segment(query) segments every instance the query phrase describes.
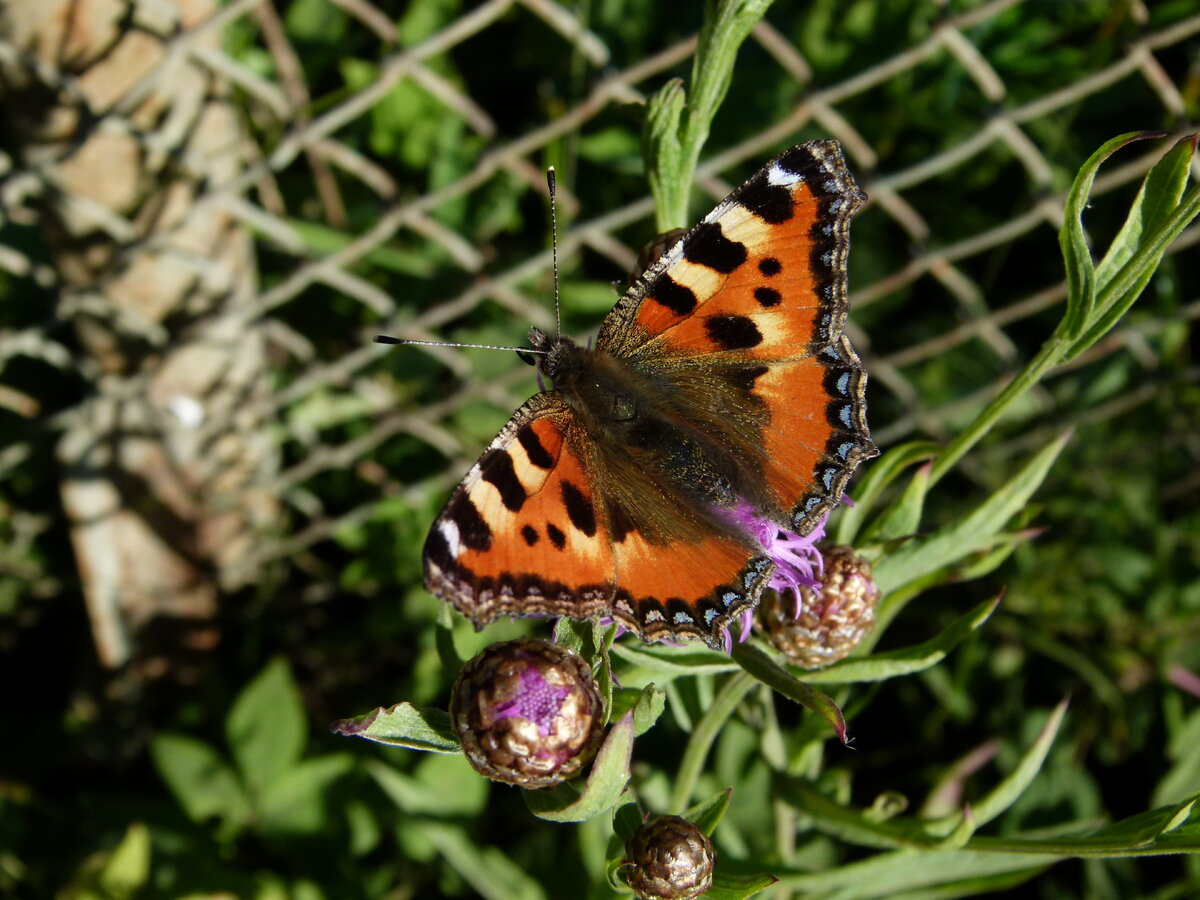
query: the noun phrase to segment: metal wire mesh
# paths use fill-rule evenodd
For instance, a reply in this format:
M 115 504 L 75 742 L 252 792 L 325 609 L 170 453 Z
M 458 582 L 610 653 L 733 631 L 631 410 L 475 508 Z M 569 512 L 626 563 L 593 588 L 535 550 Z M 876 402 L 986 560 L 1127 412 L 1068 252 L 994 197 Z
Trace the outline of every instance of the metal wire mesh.
M 516 408 L 532 388 L 529 370 L 519 366 L 478 377 L 479 355 L 449 348 L 410 347 L 403 353 L 427 355 L 451 374 L 437 398 L 405 391 L 402 367 L 369 340 L 377 331 L 431 341 L 495 322 L 498 307 L 516 344 L 529 323 L 551 328 L 548 250 L 503 250 L 457 230 L 449 210 L 483 202 L 494 192 L 541 193 L 545 160 L 610 126 L 689 60 L 697 44 L 693 35 L 623 59 L 619 40 L 589 26 L 572 7 L 547 0 L 487 0 L 411 41 L 398 36 L 395 10 L 364 0 L 329 0 L 368 67 L 335 89 L 308 84 L 304 59 L 273 6 L 259 0 L 232 0 L 198 24 L 164 35 L 164 57 L 102 110 L 106 126 L 138 134 L 137 110 L 187 63 L 212 73 L 242 104 L 240 164 L 228 178 L 206 181 L 175 228 L 216 208 L 255 237 L 264 279 L 252 296 L 189 325 L 203 333 L 255 330 L 267 341 L 272 386 L 245 401 L 284 453 L 282 465 L 259 470 L 257 488 L 283 500 L 289 524 L 254 541 L 249 568 L 296 558 L 347 526 L 371 518 L 379 493 L 404 501 L 442 491 L 460 476 L 480 445 L 461 435 L 461 415 L 479 405 Z M 1016 18 L 1054 17 L 1058 6 L 994 0 L 952 15 L 936 5 L 915 16 L 924 26 L 892 41 L 892 51 L 832 67 L 806 60 L 794 35 L 798 12 L 779 9 L 756 27 L 744 53 L 756 59 L 756 76 L 794 85 L 794 102 L 752 131 L 716 134 L 697 175 L 702 189 L 716 199 L 778 149 L 803 137 L 837 137 L 871 202 L 855 225 L 856 246 L 884 237 L 895 245 L 869 272 L 852 266 L 851 336 L 872 375 L 873 435 L 884 446 L 910 436 L 945 440 L 968 411 L 1006 382 L 1066 294 L 1060 279 L 1020 268 L 1030 242 L 1053 246 L 1070 173 L 1083 161 L 1072 142 L 1047 139 L 1085 110 L 1136 99 L 1141 115 L 1119 130 L 1184 124 L 1200 90 L 1197 62 L 1200 16 L 1182 3 L 1153 10 L 1135 1 L 1090 23 L 1089 28 L 1124 33 L 1065 80 L 1048 71 L 1013 84 L 1012 63 L 991 38 Z M 147 371 L 104 379 L 82 359 L 65 325 L 79 313 L 68 305 L 44 303 L 42 315 L 24 312 L 0 336 L 0 372 L 21 358 L 91 385 L 58 396 L 21 378 L 0 381 L 0 402 L 13 426 L 0 452 L 10 542 L 0 561 L 8 576 L 46 592 L 62 586 L 63 574 L 37 570 L 27 551 L 54 532 L 58 514 L 36 505 L 21 488 L 48 439 L 84 420 L 100 395 L 136 396 L 147 390 Z M 501 96 L 458 78 L 452 60 L 536 26 L 548 54 L 570 60 L 583 90 L 538 127 L 515 126 Z M 59 159 L 30 160 L 10 152 L 3 157 L 1 263 L 10 304 L 39 303 L 64 288 L 62 274 L 27 230 L 39 221 L 39 204 L 57 183 Z M 387 114 L 401 87 L 454 122 L 472 163 L 451 178 L 398 178 L 364 136 L 363 122 Z M 633 265 L 637 243 L 650 238 L 651 200 L 642 196 L 613 209 L 587 209 L 566 181 L 559 207 L 570 224 L 559 239 L 561 257 L 608 260 L 614 279 Z M 954 83 L 956 96 L 943 98 L 954 133 L 935 134 L 928 119 L 919 125 L 931 150 L 918 158 L 875 144 L 877 117 L 907 115 L 893 105 L 897 84 Z M 1161 365 L 1151 337 L 1200 315 L 1200 298 L 1173 310 L 1142 314 L 1074 365 L 1121 353 L 1150 374 Z M 1007 210 L 975 210 L 958 226 L 943 205 L 968 203 L 972 168 L 982 157 L 996 162 L 1020 188 Z M 1111 417 L 1148 398 L 1147 386 L 1136 386 L 1091 407 L 1066 407 L 1050 385 L 1037 396 L 1042 421 Z M 57 95 L 79 94 L 81 74 L 54 66 L 9 35 L 0 45 L 3 65 L 30 70 Z M 1149 143 L 1104 170 L 1095 196 L 1129 191 L 1164 148 Z M 441 461 L 415 476 L 378 465 L 377 450 L 401 435 Z M 107 212 L 101 227 L 128 252 L 139 233 L 133 222 Z M 378 211 L 370 227 L 347 237 L 347 196 Z M 948 358 L 971 359 L 953 389 L 929 387 Z M 1180 272 L 1196 269 L 1198 229 L 1191 229 L 1175 246 Z M 545 243 L 545 219 L 524 224 L 535 246 Z M 169 329 L 145 335 L 151 346 L 177 339 Z M 378 278 L 380 259 L 389 258 L 392 280 Z M 500 428 L 504 413 L 496 413 L 483 430 Z M 335 477 L 339 501 L 326 492 Z M 1195 366 L 1177 376 L 1195 381 Z M 206 260 L 190 262 L 203 277 Z

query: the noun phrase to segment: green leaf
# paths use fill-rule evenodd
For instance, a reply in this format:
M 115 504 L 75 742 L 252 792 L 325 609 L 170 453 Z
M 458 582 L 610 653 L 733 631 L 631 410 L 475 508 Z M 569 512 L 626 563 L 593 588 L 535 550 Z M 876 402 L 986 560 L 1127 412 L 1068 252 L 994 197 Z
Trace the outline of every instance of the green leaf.
M 301 759 L 307 735 L 306 715 L 299 693 L 286 660 L 277 656 L 241 692 L 229 713 L 226 722 L 227 740 L 244 782 L 253 790 L 263 790 L 295 765 Z
M 737 671 L 738 667 L 726 654 L 693 644 L 677 647 L 673 647 L 660 644 L 631 644 L 619 643 L 612 646 L 613 655 L 636 666 L 655 673 L 672 677 L 701 674 L 718 674 Z
M 885 489 L 907 468 L 937 455 L 940 449 L 937 444 L 926 441 L 914 441 L 899 445 L 889 450 L 873 463 L 856 483 L 854 503 L 840 511 L 835 540 L 836 544 L 855 545 L 856 538 L 875 502 Z
M 1140 295 L 1156 271 L 1171 243 L 1200 213 L 1200 186 L 1181 202 L 1197 140 L 1195 135 L 1182 140 L 1152 168 L 1145 179 L 1124 226 L 1097 271 L 1097 314 L 1084 332 L 1065 352 L 1065 359 L 1073 358 L 1096 342 L 1120 320 Z
M 136 822 L 130 825 L 120 842 L 109 854 L 98 874 L 98 882 L 107 900 L 136 896 L 149 880 L 151 865 L 151 844 L 149 830 L 144 823 Z
M 354 757 L 348 754 L 331 754 L 305 760 L 271 783 L 257 799 L 256 810 L 259 826 L 266 834 L 277 837 L 316 836 L 330 832 L 333 826 L 333 811 L 337 809 L 330 794 L 332 787 L 352 772 L 355 765 Z
M 489 782 L 479 776 L 462 755 L 454 756 L 437 755 L 424 758 L 412 774 L 401 772 L 392 766 L 377 760 L 370 761 L 366 766 L 368 772 L 397 807 L 410 816 L 455 817 L 465 818 L 477 816 L 485 807 L 489 790 Z
M 1063 700 L 1054 709 L 1032 745 L 1025 752 L 1012 772 L 982 798 L 970 804 L 975 827 L 978 828 L 993 820 L 1010 807 L 1026 790 L 1040 771 L 1063 722 L 1069 701 Z
M 662 690 L 652 684 L 640 690 L 632 688 L 617 689 L 614 693 L 611 716 L 618 719 L 628 712 L 632 712 L 635 736 L 640 736 L 652 727 L 665 709 L 666 695 Z
M 732 655 L 734 660 L 748 673 L 756 679 L 808 709 L 821 715 L 832 726 L 841 742 L 847 745 L 846 726 L 841 711 L 831 698 L 801 682 L 773 660 L 757 646 L 749 642 L 734 646 Z
M 610 730 L 596 757 L 586 780 L 581 789 L 573 780 L 547 790 L 523 792 L 527 807 L 540 818 L 556 822 L 582 822 L 614 807 L 620 800 L 630 777 L 630 762 L 634 736 L 633 715 L 627 712 Z
M 1067 198 L 1063 224 L 1059 236 L 1068 286 L 1067 309 L 1060 327 L 1062 335 L 1073 340 L 1079 336 L 1090 321 L 1095 307 L 1095 270 L 1082 221 L 1082 214 L 1087 205 L 1094 180 L 1101 164 L 1119 149 L 1135 141 L 1163 135 L 1143 132 L 1135 132 L 1122 135 L 1108 141 L 1091 156 L 1077 174 Z
M 712 885 L 703 895 L 704 900 L 741 900 L 754 895 L 777 883 L 779 879 L 769 874 L 745 875 L 733 875 L 722 871 L 722 866 L 719 862 L 715 868 Z
M 1199 793 L 1181 803 L 1141 813 L 1088 834 L 1073 836 L 1027 838 L 1020 836 L 1001 838 L 976 836 L 968 843 L 970 848 L 993 853 L 1044 854 L 1063 858 L 1080 857 L 1103 858 L 1140 857 L 1200 852 L 1200 823 L 1197 808 L 1200 798 Z
M 999 604 L 999 596 L 981 604 L 957 619 L 930 640 L 914 646 L 861 657 L 848 658 L 821 669 L 804 672 L 802 676 L 807 682 L 822 684 L 839 684 L 876 682 L 925 670 L 935 665 L 945 658 L 951 650 L 987 621 Z
M 1196 149 L 1196 135 L 1179 140 L 1147 173 L 1132 204 L 1126 219 L 1095 271 L 1097 291 L 1102 291 L 1119 271 L 1134 255 L 1147 236 L 1167 220 L 1178 205 L 1189 179 L 1192 158 Z
M 1051 466 L 1069 438 L 1067 433 L 1052 442 L 1035 456 L 1009 481 L 965 518 L 938 531 L 928 537 L 907 542 L 877 564 L 874 569 L 875 582 L 885 596 L 895 591 L 909 583 L 960 561 L 974 553 L 989 548 L 1009 520 L 1023 509 L 1046 476 Z
M 731 801 L 732 793 L 732 788 L 728 788 L 715 794 L 708 799 L 692 807 L 683 813 L 683 817 L 695 824 L 708 835 L 712 835 L 727 811 Z
M 892 506 L 881 515 L 876 528 L 869 529 L 865 537 L 870 540 L 887 541 L 908 537 L 916 533 L 919 527 L 924 506 L 924 502 L 930 486 L 930 475 L 933 463 L 926 463 L 915 472 L 905 490 Z
M 1188 796 L 1196 785 L 1200 785 L 1200 709 L 1196 709 L 1187 717 L 1168 742 L 1166 754 L 1172 764 L 1155 787 L 1152 803 L 1157 806 L 1175 803 Z
M 1051 861 L 1035 855 L 998 855 L 960 850 L 925 851 L 899 850 L 873 856 L 865 860 L 816 872 L 789 873 L 776 867 L 775 872 L 782 887 L 830 900 L 873 900 L 877 898 L 895 898 L 905 891 L 978 882 L 991 877 L 1011 873 L 1034 873 L 1047 867 Z M 977 896 L 976 894 L 948 893 L 947 896 Z
M 641 810 L 636 802 L 627 802 L 617 807 L 613 814 L 613 828 L 615 836 L 621 841 L 622 845 L 629 840 L 642 824 L 644 820 Z
M 363 715 L 334 722 L 330 729 L 339 734 L 358 737 L 384 744 L 435 753 L 454 754 L 460 752 L 460 745 L 453 731 L 449 713 L 439 709 L 420 709 L 407 702 L 402 702 L 386 709 L 382 707 Z
M 201 822 L 211 817 L 220 817 L 229 831 L 236 831 L 246 824 L 250 817 L 250 804 L 242 787 L 232 768 L 215 749 L 202 742 L 187 736 L 163 732 L 155 737 L 150 745 L 151 756 L 159 773 L 182 807 L 185 813 L 192 821 Z
M 545 900 L 545 894 L 539 885 L 514 861 L 494 847 L 478 845 L 468 837 L 462 827 L 431 821 L 422 824 L 422 832 L 453 869 L 485 900 Z

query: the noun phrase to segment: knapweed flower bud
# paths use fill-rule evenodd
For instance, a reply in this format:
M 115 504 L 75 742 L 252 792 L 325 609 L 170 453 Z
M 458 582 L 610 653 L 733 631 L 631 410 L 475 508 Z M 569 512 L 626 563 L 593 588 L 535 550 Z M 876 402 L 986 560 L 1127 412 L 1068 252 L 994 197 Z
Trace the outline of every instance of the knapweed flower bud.
M 715 854 L 708 836 L 696 824 L 677 816 L 661 816 L 642 825 L 626 843 L 626 859 L 629 865 L 628 882 L 639 900 L 692 900 L 701 896 L 711 886 Z
M 572 650 L 543 640 L 523 639 L 493 644 L 464 665 L 454 685 L 450 706 L 452 725 L 470 764 L 481 774 L 490 779 L 533 789 L 553 786 L 576 775 L 594 756 L 602 739 L 603 713 L 602 700 L 588 664 Z
M 824 572 L 819 589 L 803 586 L 781 592 L 765 591 L 758 610 L 757 625 L 774 647 L 796 665 L 808 669 L 816 669 L 830 664 L 847 656 L 873 627 L 880 591 L 873 581 L 870 564 L 847 546 L 833 546 L 823 551 Z

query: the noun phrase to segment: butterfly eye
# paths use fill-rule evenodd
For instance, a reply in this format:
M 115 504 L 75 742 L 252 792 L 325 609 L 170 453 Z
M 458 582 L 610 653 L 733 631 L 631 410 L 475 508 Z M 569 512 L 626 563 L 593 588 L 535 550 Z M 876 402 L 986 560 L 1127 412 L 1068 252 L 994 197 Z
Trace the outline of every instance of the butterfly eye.
M 535 355 L 529 352 L 522 350 L 517 350 L 516 352 L 518 356 L 522 361 L 531 366 L 535 366 L 537 362 L 537 359 Z

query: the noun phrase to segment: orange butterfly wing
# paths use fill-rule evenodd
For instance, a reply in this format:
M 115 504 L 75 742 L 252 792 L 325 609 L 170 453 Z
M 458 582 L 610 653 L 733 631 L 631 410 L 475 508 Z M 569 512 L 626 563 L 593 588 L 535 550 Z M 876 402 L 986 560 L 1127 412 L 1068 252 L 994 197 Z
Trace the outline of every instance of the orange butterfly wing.
M 448 600 L 481 628 L 499 615 L 570 615 L 581 619 L 608 612 L 615 589 L 612 542 L 603 513 L 596 508 L 592 481 L 573 415 L 555 391 L 535 395 L 517 411 L 459 485 L 431 529 L 424 550 L 425 582 L 430 591 Z

